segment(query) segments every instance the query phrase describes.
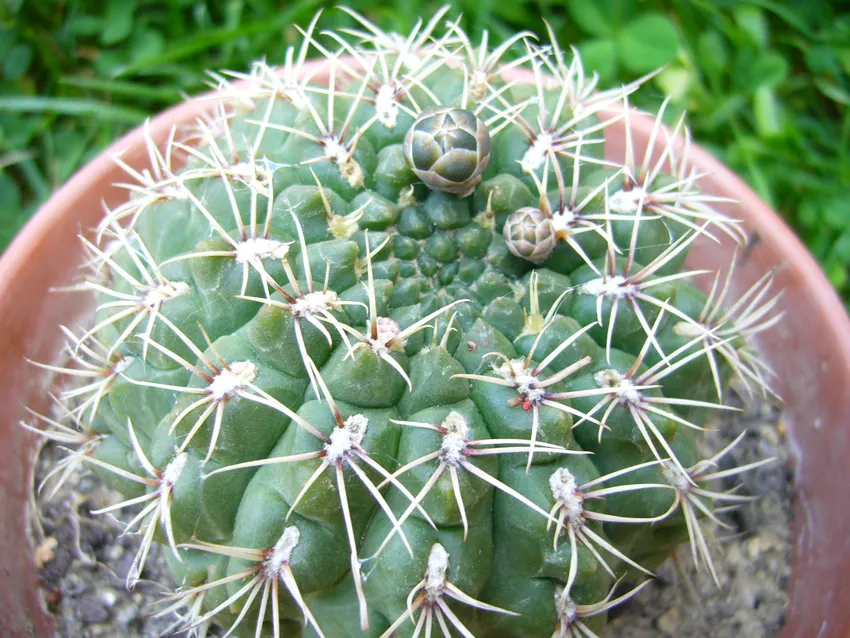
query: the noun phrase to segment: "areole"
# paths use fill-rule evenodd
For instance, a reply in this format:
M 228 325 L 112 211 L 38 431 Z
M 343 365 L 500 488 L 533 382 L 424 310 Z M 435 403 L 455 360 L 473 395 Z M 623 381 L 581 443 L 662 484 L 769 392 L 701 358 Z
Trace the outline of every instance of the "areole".
M 758 344 L 778 376 L 777 390 L 786 400 L 786 418 L 796 458 L 796 553 L 784 636 L 844 636 L 850 626 L 850 610 L 843 603 L 850 590 L 842 575 L 850 569 L 850 556 L 844 550 L 850 519 L 845 493 L 834 477 L 842 475 L 850 448 L 850 428 L 843 419 L 850 411 L 850 397 L 844 391 L 850 381 L 850 319 L 816 264 L 786 225 L 738 178 L 703 150 L 691 147 L 692 162 L 704 176 L 701 181 L 702 190 L 741 202 L 724 210 L 745 221 L 752 249 L 740 257 L 733 284 L 738 291 L 746 290 L 766 270 L 778 265 L 777 286 L 785 291 L 780 305 L 786 316 L 781 325 L 760 337 Z M 17 425 L 24 413 L 23 405 L 42 408 L 46 376 L 24 362 L 25 357 L 47 362 L 59 348 L 58 324 L 71 324 L 88 310 L 81 297 L 49 292 L 71 281 L 84 257 L 75 236 L 81 228 L 93 227 L 101 216 L 101 199 L 114 206 L 125 198 L 125 192 L 111 185 L 123 176 L 109 154 L 119 154 L 130 166 L 141 167 L 147 162 L 144 135 L 163 143 L 173 125 L 190 124 L 206 107 L 201 100 L 178 105 L 132 132 L 82 170 L 39 211 L 0 260 L 0 354 L 4 361 L 0 391 L 0 439 L 3 443 L 0 476 L 4 497 L 0 504 L 0 634 L 12 636 L 49 636 L 53 624 L 43 605 L 26 529 L 32 490 L 31 471 L 36 438 Z M 735 246 L 729 244 L 696 246 L 690 257 L 693 267 L 731 262 Z M 614 123 L 606 129 L 607 154 L 620 158 L 624 153 L 623 122 Z M 653 121 L 634 115 L 631 120 L 638 152 L 647 146 Z M 315 81 L 328 81 L 328 70 L 324 60 L 309 67 Z M 512 80 L 531 80 L 530 76 L 514 71 Z

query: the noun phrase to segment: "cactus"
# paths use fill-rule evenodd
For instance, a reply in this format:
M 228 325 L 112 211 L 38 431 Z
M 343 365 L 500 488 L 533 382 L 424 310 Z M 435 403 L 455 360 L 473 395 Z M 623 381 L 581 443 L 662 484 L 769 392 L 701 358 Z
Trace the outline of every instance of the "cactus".
M 41 365 L 68 378 L 58 418 L 38 415 L 28 427 L 73 448 L 51 477 L 60 483 L 81 464 L 102 476 L 125 499 L 101 511 L 128 518 L 125 529 L 142 537 L 127 585 L 136 584 L 154 542 L 163 544 L 178 587 L 158 613 L 178 613 L 182 629 L 201 634 L 213 622 L 235 635 L 378 636 L 593 636 L 602 629 L 608 609 L 637 592 L 680 543 L 689 542 L 697 563 L 714 575 L 704 524 L 719 521 L 715 509 L 748 497 L 718 490 L 715 482 L 761 465 L 719 470 L 725 451 L 701 460 L 699 438 L 733 382 L 748 393 L 770 393 L 769 372 L 747 340 L 778 321 L 769 273 L 735 301 L 729 300 L 731 271 L 716 274 L 705 295 L 683 262 L 693 241 L 744 241 L 739 222 L 713 209 L 718 199 L 700 192 L 688 160 L 681 119 L 670 134 L 657 117 L 651 143 L 660 153 L 635 158 L 628 99 L 640 83 L 601 93 L 575 53 L 568 59 L 547 24 L 548 44 L 525 32 L 490 50 L 486 33 L 478 46 L 442 11 L 407 35 L 385 33 L 347 8 L 359 28 L 318 33 L 316 16 L 280 69 L 257 63 L 249 73 L 212 74 L 216 93 L 196 127 L 175 131 L 162 147 L 148 139 L 149 169 L 131 169 L 128 201 L 107 212 L 96 232 L 81 238 L 89 259 L 79 289 L 97 295 L 96 316 L 86 328 L 66 331 L 68 364 Z M 604 159 L 604 129 L 622 119 L 628 136 L 625 164 Z M 326 58 L 327 82 L 315 83 L 304 61 L 314 52 Z M 506 81 L 503 69 L 525 69 L 526 82 Z M 621 578 L 639 585 L 617 590 Z

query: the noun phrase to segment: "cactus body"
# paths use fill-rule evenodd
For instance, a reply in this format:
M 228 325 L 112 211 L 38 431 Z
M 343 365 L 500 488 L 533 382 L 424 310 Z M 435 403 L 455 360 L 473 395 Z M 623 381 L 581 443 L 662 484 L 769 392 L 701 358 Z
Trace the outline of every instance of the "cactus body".
M 92 268 L 85 285 L 100 298 L 93 326 L 81 334 L 69 332 L 69 349 L 96 381 L 65 398 L 80 429 L 80 450 L 67 461 L 86 463 L 126 496 L 146 509 L 129 524 L 143 539 L 129 582 L 139 579 L 152 542 L 165 544 L 179 589 L 163 608 L 183 610 L 188 629 L 215 622 L 241 635 L 407 636 L 441 630 L 476 636 L 590 636 L 622 595 L 608 593 L 622 574 L 644 577 L 685 538 L 710 568 L 699 520 L 726 496 L 712 491 L 713 460 L 700 460 L 695 442 L 712 409 L 719 409 L 730 377 L 762 392 L 765 372 L 744 339 L 772 322 L 765 279 L 730 313 L 722 277 L 709 298 L 693 286 L 682 263 L 692 241 L 741 232 L 697 191 L 685 159 L 666 149 L 658 163 L 613 167 L 601 161 L 602 109 L 618 105 L 633 88 L 595 94 L 576 57 L 568 64 L 554 39 L 543 49 L 527 39 L 518 64 L 531 69 L 530 85 L 505 86 L 498 62 L 524 34 L 491 52 L 474 48 L 456 24 L 437 34 L 438 16 L 411 39 L 372 30 L 330 36 L 351 57 L 332 60 L 326 89 L 306 81 L 300 67 L 311 48 L 326 52 L 311 24 L 301 47 L 278 72 L 259 64 L 241 85 L 223 79 L 210 118 L 183 141 L 150 151 L 154 164 L 126 203 L 109 213 L 88 247 Z

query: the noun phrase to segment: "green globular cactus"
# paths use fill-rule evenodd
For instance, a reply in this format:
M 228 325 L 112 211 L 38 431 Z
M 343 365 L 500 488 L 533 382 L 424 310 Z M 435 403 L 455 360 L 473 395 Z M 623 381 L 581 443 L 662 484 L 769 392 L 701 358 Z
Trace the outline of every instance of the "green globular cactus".
M 548 45 L 523 32 L 490 51 L 485 37 L 477 47 L 444 10 L 406 36 L 383 32 L 350 9 L 360 28 L 318 34 L 314 20 L 280 69 L 258 63 L 249 74 L 215 74 L 218 93 L 196 128 L 175 132 L 162 147 L 149 140 L 150 168 L 141 172 L 125 167 L 137 183 L 87 240 L 88 274 L 78 287 L 98 296 L 96 316 L 83 330 L 65 329 L 71 363 L 45 367 L 78 380 L 58 398 L 64 418 L 37 417 L 49 426 L 44 435 L 75 448 L 54 471 L 60 482 L 83 463 L 127 498 L 104 512 L 140 506 L 126 526 L 142 538 L 127 584 L 138 581 L 153 543 L 163 543 L 178 586 L 159 611 L 180 614 L 183 629 L 200 633 L 213 622 L 240 636 L 409 636 L 592 636 L 604 625 L 607 609 L 638 591 L 678 544 L 689 540 L 696 560 L 714 574 L 702 524 L 715 520 L 714 507 L 746 498 L 716 489 L 715 481 L 754 468 L 718 469 L 729 448 L 702 459 L 699 434 L 723 403 L 730 381 L 750 392 L 768 393 L 768 371 L 746 339 L 776 323 L 770 273 L 733 301 L 726 271 L 701 293 L 683 262 L 693 241 L 743 240 L 739 223 L 712 208 L 717 199 L 699 191 L 685 153 L 672 142 L 686 132 L 680 123 L 671 134 L 655 123 L 656 153 L 636 161 L 630 136 L 624 165 L 603 158 L 605 127 L 623 118 L 630 134 L 628 97 L 638 85 L 600 93 L 574 53 L 569 62 L 550 31 Z M 319 84 L 303 65 L 313 51 L 325 57 L 327 79 Z M 614 590 L 623 576 L 642 583 L 628 591 Z

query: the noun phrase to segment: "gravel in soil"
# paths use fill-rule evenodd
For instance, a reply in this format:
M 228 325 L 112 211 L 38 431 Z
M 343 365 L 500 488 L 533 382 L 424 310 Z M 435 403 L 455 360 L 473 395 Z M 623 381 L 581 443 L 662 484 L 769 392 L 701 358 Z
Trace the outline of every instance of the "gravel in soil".
M 760 495 L 759 499 L 723 516 L 735 530 L 716 536 L 711 546 L 713 561 L 722 586 L 718 588 L 708 574 L 695 568 L 688 546 L 680 547 L 676 557 L 657 570 L 657 578 L 630 601 L 612 610 L 604 638 L 643 638 L 659 636 L 733 638 L 765 638 L 776 635 L 781 627 L 786 603 L 786 588 L 791 568 L 792 540 L 790 534 L 792 487 L 784 430 L 775 409 L 763 402 L 758 402 L 724 419 L 706 441 L 706 455 L 723 448 L 745 429 L 747 433 L 739 445 L 722 461 L 721 470 L 775 456 L 776 461 L 741 476 L 742 493 Z M 33 537 L 47 604 L 56 617 L 58 636 L 78 638 L 108 637 L 147 638 L 172 636 L 176 616 L 157 617 L 151 613 L 152 605 L 174 586 L 160 547 L 155 546 L 147 561 L 142 580 L 129 592 L 124 584 L 139 543 L 138 535 L 122 535 L 124 525 L 107 515 L 91 515 L 92 511 L 117 503 L 122 497 L 105 487 L 96 475 L 77 469 L 51 499 L 46 498 L 51 486 L 34 495 Z M 42 449 L 36 469 L 36 486 L 65 454 L 49 441 Z M 133 513 L 129 508 L 118 512 L 122 520 L 131 520 Z

